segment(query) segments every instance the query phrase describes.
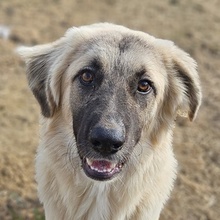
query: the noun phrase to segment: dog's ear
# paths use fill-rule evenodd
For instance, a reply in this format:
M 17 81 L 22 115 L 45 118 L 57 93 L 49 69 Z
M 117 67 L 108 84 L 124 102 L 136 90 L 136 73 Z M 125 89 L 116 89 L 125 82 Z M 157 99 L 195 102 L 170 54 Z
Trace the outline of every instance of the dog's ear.
M 197 65 L 194 59 L 190 57 L 190 55 L 182 50 L 176 46 L 173 42 L 166 40 L 156 39 L 158 49 L 162 57 L 167 73 L 167 84 L 164 96 L 160 114 L 162 116 L 161 119 L 163 122 L 165 120 L 165 124 L 169 125 L 165 119 L 168 118 L 172 118 L 178 114 L 181 116 L 188 117 L 192 122 L 196 116 L 201 103 L 202 96 L 200 83 L 199 76 L 197 70 Z
M 201 103 L 201 97 L 202 99 L 199 77 L 197 71 L 197 65 L 195 61 L 186 53 L 180 49 L 175 46 L 174 45 L 171 52 L 172 56 L 171 60 L 172 64 L 171 63 L 172 68 L 171 72 L 173 72 L 174 76 L 170 77 L 172 82 L 172 86 L 174 87 L 174 91 L 178 91 L 176 95 L 180 97 L 178 97 L 179 104 L 177 113 L 181 114 L 179 115 L 184 115 L 185 111 L 189 119 L 192 121 L 195 119 L 196 115 Z
M 16 50 L 22 57 L 26 62 L 26 70 L 28 82 L 31 89 L 33 93 L 40 105 L 43 116 L 48 117 L 52 117 L 55 111 L 59 104 L 60 94 L 60 74 L 61 70 L 57 65 L 59 57 L 61 56 L 62 52 L 59 46 L 61 42 L 57 42 L 50 44 L 41 45 L 32 47 L 21 47 Z
M 186 53 L 182 50 L 175 46 L 172 42 L 164 40 L 159 40 L 157 46 L 159 46 L 159 50 L 162 55 L 163 59 L 163 63 L 165 64 L 167 72 L 167 83 L 165 91 L 161 108 L 159 108 L 159 113 L 160 117 L 157 121 L 158 124 L 155 126 L 151 135 L 152 143 L 157 143 L 163 135 L 166 130 L 165 128 L 170 127 L 177 114 L 181 116 L 188 117 L 192 122 L 195 118 L 201 103 L 201 97 L 202 99 L 199 77 L 197 71 L 197 65 L 195 61 Z

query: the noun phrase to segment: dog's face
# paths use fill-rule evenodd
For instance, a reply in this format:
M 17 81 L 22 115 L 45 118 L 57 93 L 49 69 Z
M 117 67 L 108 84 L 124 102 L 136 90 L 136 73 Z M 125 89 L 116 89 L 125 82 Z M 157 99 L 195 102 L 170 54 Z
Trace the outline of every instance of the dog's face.
M 154 147 L 160 142 L 160 137 L 168 132 L 176 116 L 178 110 L 185 109 L 191 120 L 195 117 L 201 97 L 197 73 L 194 62 L 190 57 L 171 43 L 167 41 L 156 39 L 144 33 L 129 30 L 123 27 L 107 24 L 99 24 L 70 30 L 65 37 L 52 44 L 38 47 L 33 50 L 23 50 L 23 54 L 26 58 L 28 66 L 27 71 L 30 86 L 41 107 L 43 115 L 47 118 L 53 118 L 57 114 L 62 114 L 65 119 L 71 126 L 72 132 L 76 141 L 76 145 L 83 169 L 87 176 L 96 180 L 110 180 L 123 171 L 123 167 L 129 162 L 140 141 L 145 141 L 147 146 Z
M 77 144 L 79 154 L 82 160 L 83 168 L 85 172 L 89 177 L 100 180 L 110 179 L 120 172 L 124 164 L 126 163 L 140 139 L 142 131 L 146 121 L 152 114 L 157 92 L 156 86 L 154 80 L 153 71 L 159 71 L 154 66 L 155 55 L 149 50 L 147 44 L 137 37 L 132 37 L 128 35 L 122 36 L 116 36 L 109 39 L 104 35 L 86 42 L 77 49 L 80 51 L 79 59 L 81 64 L 77 65 L 74 60 L 68 72 L 74 72 L 71 85 L 70 99 L 73 122 L 73 129 Z M 76 71 L 75 66 L 79 66 Z

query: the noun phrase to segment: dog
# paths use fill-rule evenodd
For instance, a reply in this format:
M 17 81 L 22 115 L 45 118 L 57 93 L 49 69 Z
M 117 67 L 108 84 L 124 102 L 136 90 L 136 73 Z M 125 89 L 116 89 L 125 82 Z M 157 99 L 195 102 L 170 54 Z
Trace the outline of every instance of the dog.
M 177 163 L 172 150 L 172 135 L 176 117 L 180 113 L 187 115 L 192 122 L 197 114 L 201 101 L 201 91 L 196 62 L 185 52 L 180 49 L 171 41 L 158 39 L 143 32 L 132 30 L 122 26 L 106 23 L 100 23 L 91 25 L 70 28 L 63 37 L 53 43 L 31 47 L 22 47 L 18 51 L 26 62 L 29 85 L 40 106 L 42 114 L 40 136 L 41 137 L 36 159 L 36 177 L 39 197 L 44 207 L 46 220 L 158 220 L 162 209 L 169 197 L 176 178 L 177 168 Z

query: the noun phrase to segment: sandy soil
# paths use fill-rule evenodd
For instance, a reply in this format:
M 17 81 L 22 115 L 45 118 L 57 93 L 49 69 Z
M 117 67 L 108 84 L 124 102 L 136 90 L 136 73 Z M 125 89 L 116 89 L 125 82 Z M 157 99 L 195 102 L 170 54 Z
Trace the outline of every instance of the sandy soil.
M 34 157 L 38 140 L 38 122 L 39 108 L 27 86 L 24 70 L 24 64 L 14 52 L 15 48 L 20 45 L 32 45 L 49 42 L 62 36 L 67 28 L 84 24 L 105 21 L 121 24 L 147 32 L 158 37 L 173 40 L 178 45 L 187 51 L 197 60 L 203 88 L 203 104 L 195 122 L 191 123 L 184 119 L 178 119 L 174 137 L 174 150 L 179 163 L 179 173 L 172 196 L 162 213 L 161 220 L 218 220 L 220 215 L 220 85 L 220 0 L 196 0 L 192 1 L 168 0 L 161 1 L 139 0 L 97 0 L 91 1 L 79 0 L 31 0 L 0 0 L 0 24 L 10 27 L 11 31 L 9 38 L 4 40 L 0 30 L 0 219 L 4 220 L 11 219 L 42 219 L 42 208 L 38 201 L 36 193 L 36 185 L 34 181 Z

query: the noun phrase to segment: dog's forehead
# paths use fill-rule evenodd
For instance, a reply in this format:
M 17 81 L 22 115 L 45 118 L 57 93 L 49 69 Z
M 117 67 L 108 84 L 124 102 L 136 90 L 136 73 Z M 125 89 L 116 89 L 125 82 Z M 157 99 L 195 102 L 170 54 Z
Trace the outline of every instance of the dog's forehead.
M 136 35 L 131 32 L 126 33 L 122 33 L 115 31 L 110 32 L 97 34 L 96 35 L 86 40 L 80 44 L 77 50 L 81 60 L 81 62 L 85 65 L 93 62 L 94 60 L 99 62 L 104 69 L 112 73 L 112 70 L 117 69 L 121 74 L 125 73 L 128 75 L 137 72 L 141 71 L 143 69 L 149 70 L 149 72 L 157 72 L 160 67 L 161 63 L 161 59 L 160 55 L 150 40 L 141 36 Z M 86 62 L 82 62 L 83 59 Z
M 142 32 L 138 32 L 127 29 L 122 31 L 113 29 L 101 30 L 103 29 L 90 31 L 90 27 L 88 30 L 78 30 L 77 33 L 73 33 L 71 36 L 67 36 L 69 41 L 68 42 L 71 46 L 70 59 L 70 66 L 68 69 L 68 77 L 65 79 L 68 81 L 83 69 L 92 65 L 98 63 L 105 75 L 105 82 L 109 81 L 114 82 L 125 81 L 127 78 L 129 82 L 134 77 L 138 75 L 136 74 L 144 71 L 158 88 L 158 93 L 164 89 L 167 79 L 167 70 L 163 58 L 163 54 L 159 46 L 160 40 Z

